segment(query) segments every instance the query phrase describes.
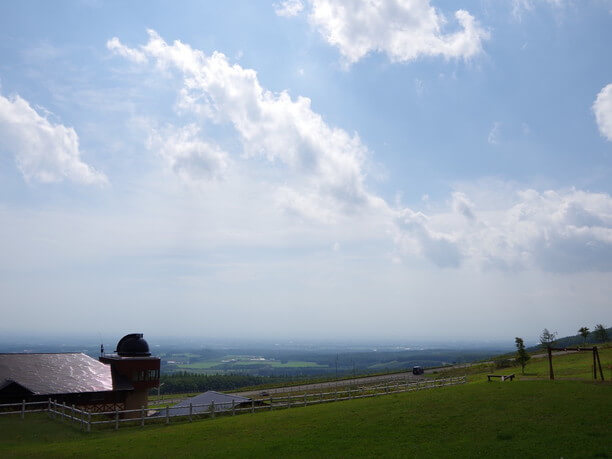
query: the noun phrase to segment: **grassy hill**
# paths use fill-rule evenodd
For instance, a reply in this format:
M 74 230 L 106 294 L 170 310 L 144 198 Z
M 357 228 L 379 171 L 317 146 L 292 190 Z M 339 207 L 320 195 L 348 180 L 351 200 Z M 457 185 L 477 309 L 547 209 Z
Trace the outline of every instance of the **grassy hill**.
M 612 385 L 572 381 L 524 381 L 508 383 L 477 383 L 414 393 L 407 393 L 279 411 L 164 426 L 125 429 L 87 434 L 48 419 L 44 415 L 24 419 L 0 419 L 0 457 L 108 457 L 129 455 L 139 457 L 220 456 L 281 457 L 319 456 L 342 457 L 352 456 L 493 457 L 612 457 Z
M 485 379 L 485 375 L 489 373 L 504 374 L 515 373 L 518 380 L 549 379 L 549 370 L 547 356 L 529 359 L 523 376 L 520 366 L 514 366 L 507 368 L 496 368 L 495 364 L 489 363 L 476 364 L 466 368 L 442 369 L 434 373 L 431 377 L 438 377 L 457 376 L 467 374 L 470 381 L 479 381 Z M 592 353 L 588 351 L 553 356 L 553 366 L 556 380 L 569 379 L 575 380 L 577 379 L 587 381 L 592 380 Z M 612 381 L 612 351 L 611 342 L 599 346 L 599 353 L 605 380 L 608 382 Z M 507 355 L 507 357 L 514 357 L 516 353 Z M 540 356 L 542 351 L 536 351 Z
M 100 431 L 87 434 L 41 415 L 31 415 L 22 420 L 15 417 L 0 417 L 0 457 L 109 457 L 129 455 L 139 457 L 197 456 L 302 457 L 323 456 L 336 457 L 359 456 L 408 457 L 412 456 L 433 457 L 612 457 L 612 383 L 591 382 L 587 354 L 570 354 L 555 357 L 555 368 L 560 379 L 553 381 L 538 378 L 547 376 L 545 359 L 530 362 L 525 376 L 512 382 L 485 382 L 486 367 L 471 375 L 469 384 L 426 391 L 406 393 L 277 411 L 177 424 L 123 428 L 119 431 Z M 612 361 L 612 349 L 603 349 L 601 358 L 608 378 Z

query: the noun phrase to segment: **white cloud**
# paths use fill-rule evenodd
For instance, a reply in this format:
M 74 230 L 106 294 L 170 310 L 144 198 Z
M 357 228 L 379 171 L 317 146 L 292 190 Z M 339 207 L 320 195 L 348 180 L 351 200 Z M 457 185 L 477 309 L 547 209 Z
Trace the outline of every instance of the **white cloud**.
M 146 56 L 140 51 L 127 47 L 120 43 L 117 37 L 115 37 L 107 41 L 106 45 L 109 50 L 136 63 L 144 64 L 147 60 Z
M 489 144 L 493 145 L 497 145 L 499 142 L 500 133 L 501 127 L 501 123 L 497 122 L 494 122 L 489 132 L 487 140 Z
M 477 212 L 474 205 L 464 193 L 454 193 L 450 208 L 426 215 L 406 208 L 398 214 L 398 231 L 395 238 L 404 255 L 420 254 L 441 266 L 457 266 L 463 262 L 475 263 L 483 268 L 514 269 L 536 268 L 553 272 L 612 271 L 612 198 L 609 194 L 584 192 L 577 190 L 540 192 L 529 189 L 516 191 L 509 205 L 501 202 Z
M 534 9 L 536 2 L 533 0 L 513 0 L 512 5 L 512 14 L 515 19 L 521 22 L 524 12 L 530 12 Z M 540 0 L 540 4 L 544 3 L 553 7 L 558 8 L 562 7 L 564 4 L 564 0 Z
M 275 13 L 279 16 L 288 17 L 292 17 L 297 15 L 303 10 L 304 6 L 302 0 L 286 0 L 279 3 L 274 4 Z
M 357 0 L 348 4 L 341 0 L 310 0 L 309 22 L 315 27 L 330 45 L 337 47 L 348 64 L 355 63 L 372 52 L 386 53 L 390 60 L 396 62 L 406 62 L 425 56 L 437 56 L 468 59 L 482 52 L 482 42 L 489 37 L 489 33 L 466 10 L 457 10 L 454 15 L 460 30 L 445 33 L 447 19 L 426 0 Z
M 525 13 L 533 11 L 538 2 L 540 5 L 545 4 L 553 7 L 559 9 L 563 7 L 566 2 L 563 0 L 542 0 L 538 1 L 530 0 L 512 0 L 512 16 L 519 22 L 523 21 L 523 16 Z
M 215 51 L 211 56 L 178 41 L 168 45 L 155 31 L 149 31 L 149 41 L 137 51 L 153 59 L 158 69 L 178 71 L 184 83 L 180 96 L 180 108 L 217 123 L 230 123 L 241 138 L 245 158 L 259 157 L 284 168 L 286 178 L 291 178 L 291 185 L 283 185 L 278 192 L 285 197 L 278 200 L 286 206 L 294 206 L 293 210 L 312 216 L 318 213 L 320 218 L 326 220 L 329 212 L 349 213 L 369 207 L 387 207 L 383 200 L 369 193 L 365 187 L 365 165 L 368 151 L 357 135 L 328 125 L 319 114 L 311 110 L 311 100 L 303 96 L 292 99 L 287 92 L 274 93 L 262 87 L 254 70 L 230 64 L 226 56 Z M 113 39 L 117 49 L 126 49 L 117 39 Z M 129 48 L 126 55 L 131 55 Z
M 461 263 L 463 258 L 456 240 L 451 234 L 444 234 L 435 230 L 432 226 L 432 221 L 428 216 L 420 212 L 416 212 L 408 208 L 398 212 L 395 222 L 398 230 L 395 241 L 400 251 L 403 255 L 419 255 L 425 257 L 435 264 L 441 267 L 458 267 Z
M 27 181 L 37 181 L 45 183 L 59 182 L 65 179 L 84 184 L 102 184 L 107 182 L 105 175 L 81 161 L 78 136 L 73 128 L 51 122 L 46 116 L 42 116 L 25 100 L 18 96 L 9 99 L 0 95 L 0 150 L 13 154 L 18 167 Z
M 188 182 L 206 181 L 223 178 L 229 164 L 228 155 L 218 146 L 200 139 L 198 128 L 194 123 L 178 129 L 171 127 L 162 133 L 153 129 L 149 139 L 149 148 L 158 151 L 175 173 Z
M 202 123 L 210 122 L 230 125 L 242 144 L 242 162 L 235 165 L 248 177 L 264 172 L 265 180 L 257 179 L 260 195 L 252 197 L 254 201 L 276 204 L 276 219 L 288 214 L 299 217 L 296 224 L 301 230 L 317 232 L 322 223 L 353 235 L 358 228 L 362 238 L 380 242 L 391 235 L 397 246 L 398 255 L 405 258 L 425 258 L 437 266 L 453 268 L 468 264 L 489 269 L 516 270 L 534 268 L 549 271 L 612 271 L 612 198 L 608 195 L 573 190 L 541 192 L 502 187 L 503 198 L 493 199 L 490 187 L 475 193 L 459 189 L 442 208 L 430 199 L 426 203 L 427 213 L 397 205 L 392 206 L 366 188 L 368 150 L 357 135 L 329 125 L 311 107 L 309 99 L 304 97 L 291 98 L 287 92 L 274 93 L 262 87 L 254 70 L 231 64 L 223 54 L 216 52 L 209 56 L 178 41 L 169 44 L 151 30 L 149 41 L 138 49 L 166 75 L 176 72 L 183 86 L 179 92 L 181 112 L 198 117 Z M 221 150 L 200 139 L 196 125 L 189 125 L 177 134 L 161 136 L 158 143 L 160 152 L 178 172 L 194 177 L 193 161 L 199 162 L 205 157 L 199 176 L 207 179 L 224 170 L 227 157 Z
M 595 114 L 597 125 L 602 136 L 606 138 L 608 141 L 612 141 L 612 83 L 604 87 L 599 93 L 593 105 L 593 110 Z

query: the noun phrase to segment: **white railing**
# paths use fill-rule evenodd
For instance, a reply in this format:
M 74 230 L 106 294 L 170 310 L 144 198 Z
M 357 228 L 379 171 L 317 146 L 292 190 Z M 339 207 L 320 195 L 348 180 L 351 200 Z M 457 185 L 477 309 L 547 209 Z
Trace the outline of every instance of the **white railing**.
M 0 404 L 0 415 L 16 414 L 20 414 L 21 418 L 23 419 L 26 413 L 43 412 L 48 410 L 48 401 L 32 402 L 27 402 L 24 400 L 18 403 L 4 404 Z M 40 406 L 40 408 L 34 408 L 34 406 Z
M 232 416 L 240 414 L 281 409 L 289 409 L 324 403 L 380 396 L 390 394 L 430 389 L 466 383 L 466 376 L 450 378 L 369 386 L 350 387 L 343 390 L 334 389 L 326 392 L 294 394 L 296 395 L 270 396 L 263 399 L 238 404 L 234 402 L 215 404 L 191 404 L 179 407 L 171 406 L 155 409 L 142 408 L 138 409 L 97 412 L 82 410 L 73 406 L 51 400 L 44 402 L 24 402 L 16 404 L 0 405 L 7 408 L 14 407 L 13 411 L 0 412 L 0 414 L 21 414 L 22 419 L 26 413 L 46 411 L 53 419 L 65 419 L 90 433 L 92 426 L 110 425 L 117 431 L 123 422 L 144 427 L 145 423 L 155 422 L 169 424 L 172 418 L 189 422 L 199 418 L 208 418 L 213 419 L 218 416 Z M 43 409 L 28 409 L 28 405 L 42 405 Z

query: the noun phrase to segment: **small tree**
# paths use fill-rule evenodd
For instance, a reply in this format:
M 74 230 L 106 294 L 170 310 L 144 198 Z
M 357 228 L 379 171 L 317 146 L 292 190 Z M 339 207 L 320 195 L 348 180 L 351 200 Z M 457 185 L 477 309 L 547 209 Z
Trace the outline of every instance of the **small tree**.
M 583 338 L 583 344 L 586 343 L 589 333 L 589 329 L 590 328 L 582 326 L 578 331 L 579 333 Z
M 555 341 L 556 335 L 557 337 L 557 332 L 551 332 L 546 328 L 545 328 L 539 338 L 542 348 L 546 348 L 553 345 Z
M 524 375 L 524 369 L 528 360 L 530 360 L 530 355 L 526 352 L 523 339 L 516 336 L 515 342 L 517 349 L 517 356 L 516 361 L 521 365 L 522 373 Z
M 594 333 L 595 337 L 597 341 L 604 343 L 604 342 L 608 341 L 608 334 L 606 328 L 603 324 L 598 324 L 595 326 Z

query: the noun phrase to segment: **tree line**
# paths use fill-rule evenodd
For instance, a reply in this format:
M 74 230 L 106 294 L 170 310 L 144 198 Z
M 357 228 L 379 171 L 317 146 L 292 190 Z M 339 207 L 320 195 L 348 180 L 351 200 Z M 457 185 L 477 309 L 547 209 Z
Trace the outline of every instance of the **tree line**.
M 223 391 L 239 389 L 243 387 L 280 382 L 283 378 L 273 377 L 257 376 L 245 374 L 232 374 L 220 375 L 222 374 L 209 375 L 185 372 L 178 372 L 169 374 L 162 374 L 160 380 L 160 393 L 165 394 L 197 392 L 204 392 L 210 390 Z M 153 393 L 158 393 L 156 388 Z

